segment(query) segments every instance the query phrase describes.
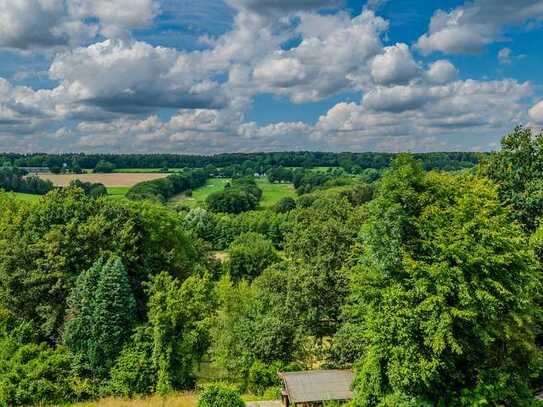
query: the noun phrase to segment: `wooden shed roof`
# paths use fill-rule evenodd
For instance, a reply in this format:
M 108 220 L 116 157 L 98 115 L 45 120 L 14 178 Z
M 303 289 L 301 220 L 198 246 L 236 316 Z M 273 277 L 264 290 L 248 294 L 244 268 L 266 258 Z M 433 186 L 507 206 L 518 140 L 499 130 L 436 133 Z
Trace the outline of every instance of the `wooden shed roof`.
M 314 370 L 312 371 L 279 373 L 285 385 L 285 389 L 292 404 L 299 403 L 324 401 L 335 400 L 350 400 L 353 396 L 351 385 L 354 379 L 354 375 L 352 371 L 348 370 Z

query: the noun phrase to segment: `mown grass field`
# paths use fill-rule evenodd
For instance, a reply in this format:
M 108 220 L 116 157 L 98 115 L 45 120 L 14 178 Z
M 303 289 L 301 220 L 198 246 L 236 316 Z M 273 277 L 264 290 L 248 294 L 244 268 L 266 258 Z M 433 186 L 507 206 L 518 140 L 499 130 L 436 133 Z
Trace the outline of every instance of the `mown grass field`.
M 211 194 L 217 192 L 222 191 L 227 183 L 230 182 L 230 179 L 220 178 L 210 178 L 203 187 L 194 190 L 192 197 L 186 197 L 183 193 L 173 198 L 172 201 L 178 203 L 182 203 L 188 206 L 193 207 L 203 206 L 207 197 Z M 273 184 L 268 181 L 267 178 L 259 178 L 257 181 L 257 185 L 262 189 L 263 193 L 260 205 L 263 208 L 269 208 L 276 204 L 281 198 L 289 196 L 294 197 L 296 196 L 294 188 L 291 184 Z

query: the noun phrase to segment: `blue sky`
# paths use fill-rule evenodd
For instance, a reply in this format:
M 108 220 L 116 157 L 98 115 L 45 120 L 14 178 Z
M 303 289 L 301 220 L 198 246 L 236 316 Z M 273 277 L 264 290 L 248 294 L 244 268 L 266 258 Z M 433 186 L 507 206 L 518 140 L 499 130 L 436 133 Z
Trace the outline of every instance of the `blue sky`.
M 539 74 L 543 60 L 543 0 L 403 1 L 299 0 L 0 0 L 0 151 L 75 151 L 212 153 L 241 151 L 325 150 L 330 151 L 405 151 L 490 150 L 498 148 L 500 138 L 519 123 L 539 129 L 543 124 L 543 84 Z

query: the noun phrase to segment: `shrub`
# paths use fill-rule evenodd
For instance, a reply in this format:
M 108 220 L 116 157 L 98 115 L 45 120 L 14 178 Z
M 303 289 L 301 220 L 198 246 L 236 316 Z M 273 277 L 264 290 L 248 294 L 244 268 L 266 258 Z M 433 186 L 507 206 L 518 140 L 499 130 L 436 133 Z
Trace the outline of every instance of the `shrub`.
M 283 369 L 283 363 L 279 362 L 274 362 L 270 364 L 266 364 L 258 360 L 254 362 L 249 370 L 247 381 L 247 390 L 256 395 L 262 395 L 269 389 L 278 387 L 281 383 L 277 373 Z
M 198 401 L 197 407 L 244 407 L 245 404 L 240 395 L 237 391 L 220 386 L 216 385 L 213 385 L 206 388 L 202 393 Z
M 151 356 L 152 350 L 152 344 L 146 338 L 150 339 L 144 332 L 140 332 L 133 337 L 132 342 L 127 345 L 122 351 L 110 373 L 109 389 L 112 394 L 124 397 L 131 397 L 137 395 L 143 395 L 153 393 L 156 381 L 156 373 L 153 367 Z

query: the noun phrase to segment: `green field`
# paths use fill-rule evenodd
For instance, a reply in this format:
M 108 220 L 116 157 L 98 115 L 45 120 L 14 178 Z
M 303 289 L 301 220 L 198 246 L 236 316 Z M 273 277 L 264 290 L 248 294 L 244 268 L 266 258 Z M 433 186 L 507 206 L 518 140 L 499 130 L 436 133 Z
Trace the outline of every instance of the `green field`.
M 24 193 L 10 193 L 13 195 L 19 200 L 27 202 L 33 202 L 39 199 L 41 195 L 30 194 Z
M 191 207 L 203 206 L 206 198 L 212 193 L 222 191 L 227 183 L 230 182 L 230 179 L 220 178 L 211 178 L 206 183 L 206 185 L 193 191 L 192 197 L 187 197 L 181 194 L 172 199 L 173 202 L 179 202 Z M 296 196 L 293 186 L 290 184 L 273 184 L 268 181 L 267 178 L 257 179 L 257 185 L 262 189 L 263 193 L 262 199 L 260 203 L 261 207 L 266 208 L 271 207 L 277 203 L 280 199 L 287 196 L 294 197 Z
M 130 187 L 107 187 L 108 195 L 114 199 L 118 199 L 123 198 L 130 189 Z

